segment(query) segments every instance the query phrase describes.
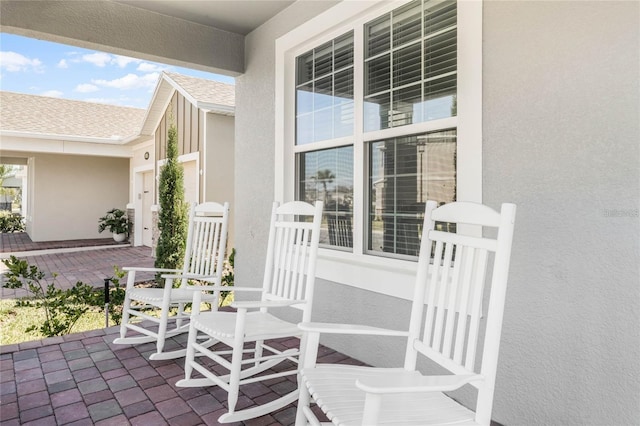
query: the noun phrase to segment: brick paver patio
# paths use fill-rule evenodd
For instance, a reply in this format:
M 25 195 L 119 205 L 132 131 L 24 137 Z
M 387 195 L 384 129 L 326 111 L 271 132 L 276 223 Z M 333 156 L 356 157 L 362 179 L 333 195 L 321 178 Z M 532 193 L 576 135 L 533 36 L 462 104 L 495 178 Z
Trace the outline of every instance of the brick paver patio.
M 153 344 L 133 346 L 111 344 L 119 328 L 108 328 L 19 344 L 0 346 L 0 422 L 3 426 L 24 425 L 115 425 L 218 425 L 217 418 L 226 412 L 226 392 L 217 386 L 198 388 L 178 388 L 174 384 L 184 376 L 184 360 L 149 361 L 148 356 L 156 349 Z M 296 387 L 295 376 L 242 386 L 238 409 L 265 402 L 289 392 Z M 296 404 L 292 404 L 271 414 L 235 425 L 293 425 L 295 418 Z M 328 348 L 322 346 L 318 358 L 319 362 L 360 363 Z M 185 347 L 186 334 L 167 340 L 168 348 Z M 298 345 L 297 338 L 275 342 L 274 346 L 284 349 Z

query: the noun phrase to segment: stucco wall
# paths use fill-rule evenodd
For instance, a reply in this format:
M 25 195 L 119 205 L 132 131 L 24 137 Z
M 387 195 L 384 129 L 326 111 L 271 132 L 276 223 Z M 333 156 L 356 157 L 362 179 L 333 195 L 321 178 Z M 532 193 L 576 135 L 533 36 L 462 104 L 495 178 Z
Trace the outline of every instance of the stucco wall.
M 235 182 L 235 201 L 234 216 L 236 229 L 243 231 L 236 233 L 236 280 L 237 284 L 261 286 L 270 212 L 274 197 L 274 174 L 273 165 L 275 149 L 274 145 L 275 111 L 275 39 L 336 3 L 329 1 L 310 1 L 294 4 L 247 36 L 245 46 L 245 73 L 236 79 Z
M 228 238 L 228 248 L 234 247 L 234 215 L 236 210 L 234 194 L 234 167 L 235 163 L 234 158 L 234 117 L 207 113 L 206 134 L 207 143 L 204 149 L 205 165 L 204 163 L 205 176 L 203 201 L 230 202 L 230 220 Z
M 511 424 L 555 424 L 628 425 L 640 423 L 640 273 L 639 269 L 640 143 L 639 73 L 640 55 L 640 2 L 486 2 L 484 8 L 484 118 L 483 123 L 484 201 L 493 205 L 505 199 L 519 204 L 495 406 L 495 419 Z
M 635 2 L 484 2 L 483 87 L 483 202 L 495 206 L 505 201 L 518 203 L 514 250 L 493 418 L 503 424 L 637 424 L 640 414 L 640 343 L 639 228 L 638 213 L 640 188 L 639 139 L 639 4 Z M 273 157 L 274 97 L 273 70 L 274 40 L 304 18 L 306 9 L 296 5 L 247 37 L 247 74 L 237 79 L 236 159 L 236 213 L 238 257 L 236 271 L 238 283 L 259 282 L 262 272 L 266 227 L 264 223 L 273 195 L 273 170 L 266 166 Z M 313 319 L 358 322 L 401 328 L 408 320 L 408 302 L 320 280 L 318 284 Z M 380 366 L 402 361 L 402 344 L 350 338 L 324 339 L 327 344 L 364 361 Z
M 99 157 L 38 154 L 34 156 L 32 181 L 30 185 L 30 191 L 33 196 L 31 207 L 33 221 L 29 234 L 33 241 L 50 241 L 76 239 L 107 238 L 111 235 L 106 230 L 103 234 L 98 233 L 98 218 L 113 208 L 125 209 L 129 194 L 129 158 L 118 159 Z

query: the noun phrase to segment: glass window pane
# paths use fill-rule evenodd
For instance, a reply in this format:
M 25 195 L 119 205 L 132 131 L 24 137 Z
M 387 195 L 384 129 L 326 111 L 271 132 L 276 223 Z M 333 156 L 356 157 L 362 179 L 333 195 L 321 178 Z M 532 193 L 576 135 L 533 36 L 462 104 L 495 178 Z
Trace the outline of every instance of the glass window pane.
M 318 141 L 330 139 L 332 138 L 333 130 L 333 109 L 331 107 L 320 110 L 316 110 L 314 113 L 314 133 L 313 140 Z
M 319 78 L 331 73 L 333 69 L 333 43 L 329 42 L 315 49 L 314 50 L 314 78 Z
M 337 71 L 349 66 L 353 66 L 353 56 L 354 52 L 353 39 L 353 33 L 351 32 L 337 38 L 334 43 L 334 70 Z
M 422 121 L 422 88 L 421 84 L 417 84 L 393 92 L 393 107 L 389 114 L 390 127 L 396 127 L 409 124 L 417 123 Z
M 296 83 L 297 85 L 311 81 L 313 78 L 313 50 L 306 53 L 297 57 L 296 62 Z
M 456 115 L 457 77 L 457 7 L 455 1 L 413 1 L 365 25 L 365 49 L 366 55 L 364 77 L 364 131 L 375 131 L 391 127 L 397 127 Z M 389 27 L 392 33 L 389 41 Z M 385 96 L 390 91 L 390 98 Z
M 368 61 L 365 65 L 365 95 L 375 94 L 389 89 L 391 85 L 391 58 L 389 54 Z
M 398 87 L 418 82 L 422 80 L 421 44 L 419 43 L 405 47 L 394 52 L 393 59 L 393 86 Z
M 425 4 L 425 13 L 424 17 L 425 33 L 426 36 L 450 27 L 456 25 L 457 19 L 457 6 L 456 1 L 446 1 L 440 2 L 434 1 L 430 1 Z
M 296 91 L 296 107 L 298 115 L 310 112 L 313 110 L 313 87 L 311 82 L 305 84 L 298 87 Z
M 390 34 L 390 14 L 387 14 L 370 22 L 365 25 L 365 42 L 366 50 L 365 57 L 368 58 L 372 57 L 380 53 L 388 51 L 390 48 L 391 35 Z
M 296 121 L 296 140 L 298 144 L 305 144 L 313 142 L 313 113 L 308 113 L 297 116 Z
M 429 39 L 425 41 L 424 56 L 425 78 L 431 78 L 443 74 L 453 72 L 457 70 L 457 36 L 456 31 L 449 31 L 445 33 Z
M 456 95 L 457 75 L 453 74 L 442 78 L 426 82 L 424 88 L 424 97 L 425 99 L 423 107 L 426 120 L 430 120 L 454 116 L 457 114 L 456 107 Z
M 316 81 L 314 87 L 314 110 L 316 110 L 332 106 L 333 102 L 333 79 L 331 75 L 327 76 L 329 77 L 325 77 Z
M 334 137 L 336 138 L 348 136 L 353 134 L 354 118 L 354 103 L 352 102 L 335 106 L 333 112 L 334 110 L 334 117 L 333 121 L 334 125 Z
M 298 199 L 309 202 L 321 199 L 324 203 L 324 209 L 320 240 L 322 244 L 338 247 L 353 248 L 353 233 L 352 229 L 353 209 L 353 146 L 347 146 L 338 148 L 308 152 L 298 154 Z
M 334 100 L 335 104 L 352 103 L 354 98 L 353 77 L 353 69 L 351 68 L 344 71 L 336 73 L 334 79 Z
M 353 135 L 353 32 L 351 31 L 308 52 L 296 58 L 297 70 L 296 113 L 296 144 L 299 145 L 341 137 Z
M 364 102 L 364 131 L 370 131 L 379 130 L 388 128 L 390 125 L 389 115 L 390 115 L 390 93 L 384 93 L 378 95 L 365 97 Z
M 424 208 L 427 200 L 434 200 L 440 203 L 456 201 L 456 130 L 446 130 L 373 142 L 369 145 L 369 178 L 368 249 L 373 253 L 391 253 L 397 255 L 417 256 L 419 251 L 422 222 L 424 218 Z
M 410 42 L 420 39 L 422 35 L 421 22 L 421 4 L 420 0 L 416 0 L 404 6 L 393 11 L 392 16 L 393 14 L 393 47 L 397 47 Z

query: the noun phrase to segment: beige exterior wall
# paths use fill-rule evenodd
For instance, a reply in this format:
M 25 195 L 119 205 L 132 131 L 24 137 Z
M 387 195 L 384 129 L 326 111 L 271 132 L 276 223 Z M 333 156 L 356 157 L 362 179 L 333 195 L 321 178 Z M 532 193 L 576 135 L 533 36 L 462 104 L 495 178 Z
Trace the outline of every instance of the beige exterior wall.
M 113 208 L 125 209 L 128 199 L 128 180 L 129 158 L 113 158 L 82 156 L 68 156 L 49 154 L 35 154 L 30 164 L 30 186 L 29 193 L 33 194 L 28 215 L 30 219 L 29 235 L 33 241 L 48 241 L 78 239 L 105 238 L 111 236 L 106 233 L 98 234 L 98 218 Z
M 206 145 L 204 155 L 205 160 L 203 165 L 204 193 L 203 201 L 213 201 L 221 203 L 230 202 L 230 220 L 228 238 L 228 247 L 234 247 L 234 212 L 235 208 L 234 197 L 234 124 L 234 117 L 208 113 L 206 124 Z

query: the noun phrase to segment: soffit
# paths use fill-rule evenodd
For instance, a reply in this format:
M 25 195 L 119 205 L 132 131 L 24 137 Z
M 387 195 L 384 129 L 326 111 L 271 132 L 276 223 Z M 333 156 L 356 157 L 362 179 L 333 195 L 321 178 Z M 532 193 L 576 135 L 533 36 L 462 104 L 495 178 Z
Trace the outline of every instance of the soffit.
M 117 0 L 116 2 L 168 16 L 174 17 L 242 35 L 246 35 L 292 4 L 296 0 L 217 0 L 213 1 L 191 0 Z

